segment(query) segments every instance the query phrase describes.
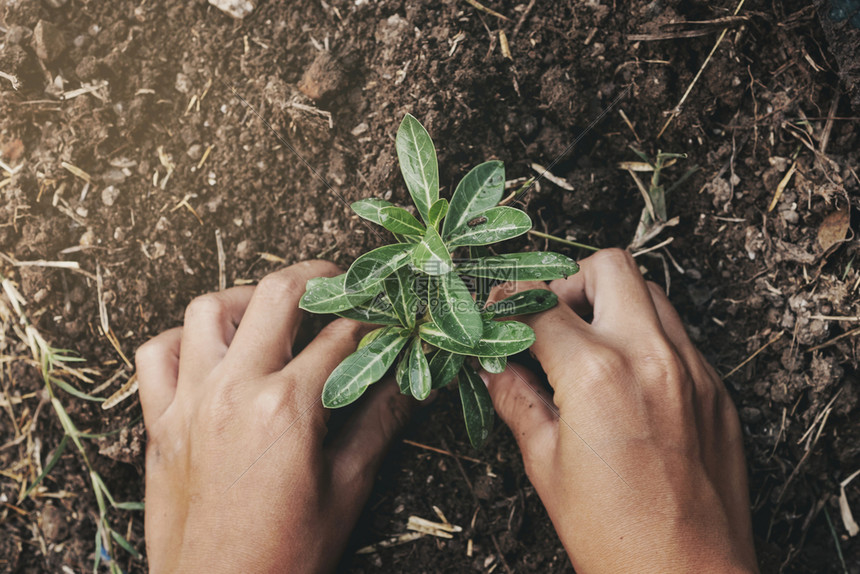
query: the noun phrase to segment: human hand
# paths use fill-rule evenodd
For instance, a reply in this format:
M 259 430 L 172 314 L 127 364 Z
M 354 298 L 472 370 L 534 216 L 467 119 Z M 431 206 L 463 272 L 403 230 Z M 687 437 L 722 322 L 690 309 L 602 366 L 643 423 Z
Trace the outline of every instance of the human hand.
M 338 435 L 325 441 L 327 414 L 320 401 L 324 381 L 341 360 L 354 350 L 364 330 L 359 323 L 341 318 L 331 323 L 295 358 L 291 350 L 303 315 L 297 306 L 308 278 L 338 275 L 339 269 L 329 262 L 303 262 L 265 277 L 256 287 L 238 287 L 196 298 L 187 309 L 183 327 L 167 331 L 143 345 L 136 354 L 141 400 L 147 432 L 145 538 L 152 572 L 322 572 L 334 568 L 373 483 L 379 463 L 391 439 L 407 419 L 412 400 L 400 394 L 392 380 L 377 386 Z
M 541 388 L 534 374 L 515 364 L 499 375 L 482 372 L 498 413 L 512 429 L 522 452 L 526 471 L 545 506 L 577 572 L 589 574 L 603 572 L 757 572 L 752 535 L 742 435 L 736 411 L 718 375 L 689 340 L 680 319 L 660 287 L 644 281 L 632 257 L 620 250 L 605 250 L 581 262 L 581 272 L 567 279 L 554 281 L 549 287 L 560 296 L 559 306 L 540 314 L 518 318 L 534 327 L 537 338 L 532 350 L 541 364 L 555 393 L 551 396 Z M 507 285 L 493 294 L 494 301 L 519 290 L 544 285 Z M 590 323 L 582 318 L 594 314 Z

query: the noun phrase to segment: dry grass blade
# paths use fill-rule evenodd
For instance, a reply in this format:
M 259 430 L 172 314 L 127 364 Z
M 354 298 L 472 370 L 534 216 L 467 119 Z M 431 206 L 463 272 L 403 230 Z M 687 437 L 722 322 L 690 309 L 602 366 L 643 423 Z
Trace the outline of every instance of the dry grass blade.
M 505 21 L 510 21 L 510 19 L 503 15 L 483 5 L 475 0 L 464 0 L 469 4 L 479 10 Z
M 717 50 L 727 34 L 730 28 L 724 28 L 712 49 L 708 55 L 697 73 L 685 92 L 678 104 L 672 112 L 657 136 L 658 140 L 662 136 L 673 120 L 679 115 L 684 104 Z M 737 5 L 732 16 L 737 16 L 744 4 L 746 0 L 740 0 Z
M 724 380 L 731 376 L 747 364 L 767 348 L 774 343 L 780 339 L 784 335 L 784 331 L 780 331 L 778 334 L 773 337 L 765 344 L 753 353 L 723 377 Z

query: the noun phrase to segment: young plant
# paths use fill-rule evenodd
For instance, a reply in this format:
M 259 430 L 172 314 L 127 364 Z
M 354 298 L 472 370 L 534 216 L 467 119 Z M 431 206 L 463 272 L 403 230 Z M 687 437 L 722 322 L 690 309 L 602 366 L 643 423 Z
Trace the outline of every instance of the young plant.
M 365 199 L 352 204 L 352 209 L 360 216 L 391 231 L 398 242 L 372 250 L 356 259 L 344 275 L 310 280 L 299 307 L 315 313 L 329 313 L 381 326 L 363 338 L 357 351 L 345 358 L 326 380 L 322 396 L 324 407 L 339 408 L 356 401 L 370 385 L 380 380 L 393 365 L 400 391 L 421 400 L 458 377 L 466 429 L 472 445 L 479 448 L 492 430 L 494 412 L 488 392 L 472 365 L 478 363 L 487 371 L 497 373 L 505 369 L 507 357 L 528 349 L 536 339 L 531 327 L 510 318 L 545 310 L 557 304 L 557 297 L 550 291 L 539 289 L 524 291 L 500 301 L 486 304 L 491 285 L 504 281 L 547 280 L 566 277 L 578 271 L 575 261 L 553 252 L 531 252 L 490 256 L 486 246 L 525 234 L 533 225 L 525 211 L 498 205 L 506 186 L 503 162 L 490 160 L 475 167 L 460 181 L 449 201 L 439 198 L 438 167 L 434 144 L 419 121 L 408 113 L 397 130 L 396 145 L 400 168 L 420 220 L 406 210 L 381 199 Z M 469 252 L 464 259 L 453 256 L 461 250 Z

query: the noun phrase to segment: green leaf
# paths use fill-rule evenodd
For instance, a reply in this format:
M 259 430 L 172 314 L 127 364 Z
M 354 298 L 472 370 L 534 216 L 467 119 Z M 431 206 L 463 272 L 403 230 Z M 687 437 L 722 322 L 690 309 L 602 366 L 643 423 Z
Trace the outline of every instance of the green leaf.
M 406 371 L 406 375 L 409 382 L 409 388 L 412 395 L 419 400 L 423 400 L 428 397 L 432 389 L 432 380 L 428 362 L 423 352 L 421 338 L 415 337 L 409 348 L 407 355 L 408 364 Z
M 577 272 L 580 268 L 573 260 L 563 255 L 552 252 L 530 252 L 526 253 L 516 253 L 487 257 L 463 263 L 457 269 L 458 273 L 470 276 L 488 278 L 506 281 L 548 280 L 565 278 Z
M 479 357 L 479 361 L 483 369 L 488 372 L 496 374 L 501 373 L 505 370 L 507 363 L 507 357 L 504 356 L 500 357 Z
M 31 493 L 51 471 L 57 463 L 64 452 L 68 442 L 69 434 L 65 434 L 51 457 L 40 474 L 31 485 L 30 485 L 21 498 L 22 500 L 28 497 Z
M 492 430 L 494 422 L 494 412 L 492 400 L 486 387 L 481 379 L 474 369 L 465 363 L 460 372 L 459 387 L 466 429 L 471 443 L 474 448 L 480 448 L 489 436 Z
M 527 314 L 537 313 L 552 308 L 557 304 L 558 298 L 555 293 L 546 289 L 532 289 L 519 292 L 509 297 L 499 301 L 494 302 L 486 306 L 482 313 L 495 319 Z
M 374 198 L 368 198 L 352 203 L 350 206 L 356 214 L 367 220 L 377 224 L 382 225 L 381 210 L 394 204 L 385 200 Z
M 481 341 L 473 346 L 466 345 L 460 341 L 450 337 L 436 325 L 430 322 L 421 325 L 419 332 L 420 337 L 425 341 L 441 349 L 454 353 L 482 357 L 496 357 L 513 355 L 530 347 L 536 338 L 531 328 L 522 323 L 514 321 L 489 321 L 484 324 L 484 331 Z
M 416 246 L 408 244 L 394 244 L 377 248 L 362 255 L 353 262 L 346 274 L 344 289 L 347 294 L 355 294 L 367 292 L 382 282 L 387 276 L 408 263 L 413 250 Z
M 438 199 L 439 191 L 439 182 L 437 158 L 432 140 L 426 130 L 415 117 L 407 113 L 400 125 L 396 138 L 396 148 L 401 171 L 411 196 L 423 220 L 429 222 L 429 210 L 432 204 Z
M 438 348 L 431 356 L 429 360 L 429 365 L 432 381 L 432 388 L 437 389 L 446 386 L 457 374 L 465 360 L 465 355 L 452 353 Z
M 395 313 L 403 326 L 408 327 L 414 326 L 418 312 L 419 300 L 413 287 L 415 277 L 411 270 L 407 267 L 402 267 L 383 281 L 383 287 Z
M 450 272 L 453 268 L 453 263 L 450 254 L 436 229 L 430 225 L 426 231 L 421 243 L 417 245 L 412 253 L 412 264 L 425 273 L 431 275 L 442 275 Z
M 452 197 L 443 228 L 442 236 L 446 238 L 454 231 L 465 225 L 469 221 L 486 210 L 497 205 L 501 199 L 504 192 L 505 176 L 504 164 L 500 161 L 490 161 L 478 165 L 474 168 L 459 182 Z
M 78 398 L 89 401 L 96 402 L 104 402 L 106 398 L 92 396 L 76 388 L 70 384 L 60 379 L 53 377 L 49 377 L 50 382 L 68 393 Z
M 117 502 L 115 506 L 118 509 L 128 510 L 135 511 L 141 511 L 145 510 L 145 503 L 136 501 L 128 501 L 124 502 Z
M 439 224 L 447 214 L 449 206 L 448 201 L 442 198 L 433 203 L 429 211 L 429 225 L 438 229 Z
M 395 379 L 401 394 L 407 395 L 411 394 L 410 382 L 408 375 L 409 360 L 408 355 L 402 356 L 395 369 Z
M 365 347 L 374 340 L 383 334 L 390 332 L 396 329 L 396 327 L 388 326 L 386 327 L 381 327 L 377 329 L 373 330 L 365 335 L 360 341 L 357 347 L 357 351 Z
M 380 292 L 378 295 L 369 301 L 351 308 L 336 313 L 338 316 L 366 323 L 382 325 L 401 325 L 400 320 L 385 294 Z
M 510 207 L 495 207 L 483 212 L 480 216 L 469 221 L 463 226 L 453 231 L 446 239 L 449 248 L 461 246 L 486 245 L 510 239 L 526 233 L 532 226 L 532 221 L 526 213 L 518 209 Z
M 402 208 L 394 206 L 385 207 L 380 210 L 380 224 L 393 233 L 405 235 L 420 236 L 424 235 L 425 230 L 425 226 L 406 210 Z
M 328 378 L 324 386 L 322 397 L 323 405 L 328 408 L 337 408 L 345 406 L 357 400 L 369 386 L 383 377 L 395 360 L 398 354 L 409 339 L 400 331 L 396 330 L 392 332 L 381 335 L 363 348 L 351 354 L 338 365 Z
M 461 342 L 469 347 L 473 346 L 481 339 L 484 325 L 479 312 L 466 286 L 456 273 L 449 273 L 432 279 L 431 283 L 429 301 L 430 314 L 433 321 L 447 336 Z
M 371 299 L 376 293 L 373 287 L 366 292 L 350 293 L 345 292 L 345 282 L 346 274 L 342 274 L 335 277 L 319 277 L 308 280 L 306 290 L 299 303 L 300 308 L 313 313 L 333 313 L 347 309 Z
M 490 292 L 494 283 L 492 279 L 472 277 L 470 278 L 475 294 L 475 301 L 476 305 L 480 310 L 484 307 L 489 297 Z M 477 259 L 489 256 L 490 252 L 486 246 L 469 246 L 469 255 L 471 259 Z
M 114 530 L 110 528 L 110 533 L 112 538 L 125 550 L 131 555 L 138 560 L 141 557 L 137 550 L 122 536 Z

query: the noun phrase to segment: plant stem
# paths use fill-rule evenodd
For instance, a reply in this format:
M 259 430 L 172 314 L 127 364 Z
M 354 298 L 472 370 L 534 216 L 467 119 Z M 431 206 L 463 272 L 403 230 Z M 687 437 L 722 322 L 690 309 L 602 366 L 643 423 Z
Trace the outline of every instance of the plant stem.
M 538 237 L 553 241 L 574 247 L 596 252 L 600 250 L 600 248 L 576 242 L 534 230 L 529 230 L 528 234 Z

